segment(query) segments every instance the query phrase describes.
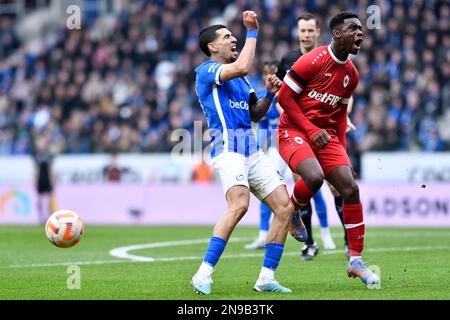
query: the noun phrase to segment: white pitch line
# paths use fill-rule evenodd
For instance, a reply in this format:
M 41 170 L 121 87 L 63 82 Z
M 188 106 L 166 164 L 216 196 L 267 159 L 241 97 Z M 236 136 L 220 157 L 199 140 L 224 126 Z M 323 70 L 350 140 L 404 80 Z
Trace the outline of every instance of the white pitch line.
M 421 247 L 414 247 L 392 248 L 377 248 L 365 249 L 366 252 L 380 252 L 403 251 L 417 251 L 426 250 L 424 251 L 439 249 L 445 250 L 446 249 L 450 249 L 450 246 L 425 246 Z M 150 262 L 169 261 L 178 261 L 191 260 L 202 259 L 204 256 L 180 256 L 182 257 L 160 258 L 155 258 Z M 235 254 L 225 255 L 220 258 L 232 258 L 255 257 L 264 257 L 264 252 L 259 253 L 251 253 Z M 342 254 L 346 251 L 342 249 L 332 250 L 322 251 L 322 253 L 326 255 L 337 254 Z M 283 256 L 289 256 L 298 255 L 301 253 L 298 251 L 291 252 L 287 252 L 283 253 Z M 136 260 L 133 262 L 141 262 Z
M 51 267 L 59 266 L 80 265 L 97 265 L 108 264 L 125 263 L 148 262 L 171 262 L 175 261 L 198 260 L 202 259 L 204 256 L 181 256 L 180 257 L 154 258 L 150 261 L 134 260 L 104 260 L 90 261 L 72 262 L 50 263 L 37 264 L 19 265 L 11 265 L 7 267 L 0 267 L 1 268 L 17 269 L 18 268 L 28 268 Z M 379 252 L 418 251 L 441 250 L 446 250 L 450 249 L 450 246 L 424 246 L 420 247 L 411 247 L 389 248 L 373 248 L 365 249 L 365 252 Z M 261 252 L 262 253 L 255 253 L 233 254 L 225 255 L 221 257 L 221 259 L 251 257 L 263 257 L 265 253 Z M 325 255 L 336 254 L 343 254 L 345 250 L 330 250 L 321 252 Z M 294 251 L 290 252 L 285 252 L 282 256 L 292 256 L 299 255 L 299 251 Z
M 158 248 L 165 247 L 182 246 L 187 245 L 198 244 L 209 243 L 210 238 L 204 238 L 206 239 L 188 240 L 162 242 L 143 244 L 134 245 L 121 247 L 113 249 L 109 252 L 110 255 L 118 258 L 144 262 L 150 262 L 155 261 L 155 258 L 136 255 L 128 254 L 129 251 L 145 249 Z M 254 238 L 244 237 L 230 239 L 229 242 L 236 242 L 247 241 Z
M 48 267 L 62 266 L 79 265 L 93 265 L 110 264 L 128 262 L 138 262 L 136 261 L 129 261 L 119 260 L 115 259 L 117 260 L 105 260 L 83 261 L 66 262 L 48 263 L 37 263 L 21 265 L 11 265 L 7 267 L 0 267 L 1 268 L 21 268 Z

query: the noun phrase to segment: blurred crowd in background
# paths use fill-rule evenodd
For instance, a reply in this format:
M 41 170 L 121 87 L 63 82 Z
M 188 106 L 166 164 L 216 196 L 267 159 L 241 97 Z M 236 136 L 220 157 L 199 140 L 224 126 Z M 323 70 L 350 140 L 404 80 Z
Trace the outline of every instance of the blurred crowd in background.
M 241 49 L 245 39 L 241 13 L 247 9 L 255 10 L 259 16 L 260 32 L 256 56 L 250 78 L 255 90 L 262 85 L 259 68 L 265 60 L 279 60 L 286 52 L 297 48 L 296 19 L 301 13 L 310 12 L 320 17 L 322 33 L 318 44 L 328 44 L 331 40 L 328 25 L 329 18 L 341 10 L 355 11 L 365 25 L 368 5 L 375 4 L 380 8 L 380 29 L 366 29 L 361 52 L 352 58 L 360 73 L 360 82 L 354 96 L 354 106 L 351 117 L 357 129 L 349 134 L 349 151 L 356 164 L 360 153 L 373 150 L 416 150 L 433 151 L 450 150 L 450 10 L 448 1 L 349 1 L 239 0 L 235 1 L 151 0 L 131 2 L 114 16 L 82 15 L 82 30 L 69 30 L 64 21 L 38 39 L 38 50 L 28 50 L 25 42 L 20 40 L 14 29 L 19 20 L 5 15 L 0 18 L 0 155 L 32 153 L 35 135 L 45 136 L 54 153 L 139 152 L 167 152 L 177 142 L 170 139 L 173 130 L 182 128 L 193 131 L 195 121 L 202 121 L 205 129 L 206 122 L 196 97 L 194 87 L 195 78 L 194 67 L 207 59 L 198 48 L 197 37 L 203 27 L 217 23 L 225 23 L 238 39 Z M 47 41 L 50 33 L 55 41 Z

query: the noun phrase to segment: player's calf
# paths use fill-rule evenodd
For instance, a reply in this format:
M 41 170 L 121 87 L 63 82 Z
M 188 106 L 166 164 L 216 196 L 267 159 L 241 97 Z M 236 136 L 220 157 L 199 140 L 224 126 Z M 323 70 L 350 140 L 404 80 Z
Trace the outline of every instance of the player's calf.
M 298 180 L 294 187 L 293 193 L 291 196 L 291 201 L 295 208 L 295 210 L 299 210 L 303 207 L 310 203 L 310 199 L 314 196 L 315 192 L 315 191 L 311 190 L 306 184 L 304 180 Z
M 301 179 L 296 182 L 291 199 L 296 209 L 297 210 L 309 203 L 311 199 L 317 192 L 321 187 L 323 183 L 324 179 L 324 175 L 323 171 L 318 162 L 316 158 L 309 158 L 304 160 L 296 166 L 297 173 L 301 176 Z
M 359 191 L 359 187 L 356 181 L 352 180 L 352 181 L 342 188 L 341 189 L 341 195 L 344 200 L 345 203 L 350 204 L 355 204 L 360 203 Z
M 360 257 L 364 246 L 365 230 L 365 225 L 363 219 L 363 211 L 362 204 L 344 204 L 343 208 L 344 212 L 344 227 L 345 227 L 348 239 L 348 244 L 350 252 L 350 260 L 355 259 Z

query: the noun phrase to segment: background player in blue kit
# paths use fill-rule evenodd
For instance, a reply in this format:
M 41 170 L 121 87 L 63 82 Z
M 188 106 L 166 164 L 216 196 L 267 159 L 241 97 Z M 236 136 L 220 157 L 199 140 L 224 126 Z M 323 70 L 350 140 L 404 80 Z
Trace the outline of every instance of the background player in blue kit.
M 258 29 L 258 22 L 254 11 L 244 11 L 243 16 L 243 23 L 247 30 L 247 37 L 241 53 L 237 53 L 236 46 L 237 40 L 224 25 L 214 25 L 201 30 L 199 37 L 200 49 L 211 59 L 196 67 L 196 92 L 208 122 L 211 136 L 211 151 L 212 163 L 220 178 L 228 205 L 227 211 L 214 227 L 213 234 L 201 265 L 192 279 L 191 284 L 196 292 L 202 294 L 211 294 L 211 274 L 221 255 L 234 228 L 248 210 L 250 195 L 250 191 L 271 208 L 275 216 L 268 233 L 265 255 L 259 277 L 254 287 L 255 291 L 291 292 L 291 290 L 280 285 L 275 279 L 274 274 L 282 255 L 291 217 L 295 209 L 290 201 L 283 179 L 278 175 L 273 165 L 258 146 L 251 127 L 251 121 L 257 122 L 262 118 L 269 108 L 273 98 L 281 85 L 281 81 L 274 75 L 268 78 L 266 82 L 267 91 L 263 99 L 258 100 L 246 76 L 251 66 L 255 52 Z

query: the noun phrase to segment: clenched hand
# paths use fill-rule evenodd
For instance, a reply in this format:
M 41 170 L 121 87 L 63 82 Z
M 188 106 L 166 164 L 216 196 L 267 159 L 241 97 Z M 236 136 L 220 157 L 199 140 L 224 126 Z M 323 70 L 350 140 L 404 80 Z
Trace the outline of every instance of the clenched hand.
M 275 94 L 280 90 L 282 83 L 282 81 L 275 75 L 271 75 L 266 79 L 265 84 L 266 87 L 271 93 Z
M 321 131 L 313 137 L 313 141 L 316 145 L 316 146 L 320 148 L 324 148 L 329 142 L 331 139 L 331 137 L 325 129 Z

